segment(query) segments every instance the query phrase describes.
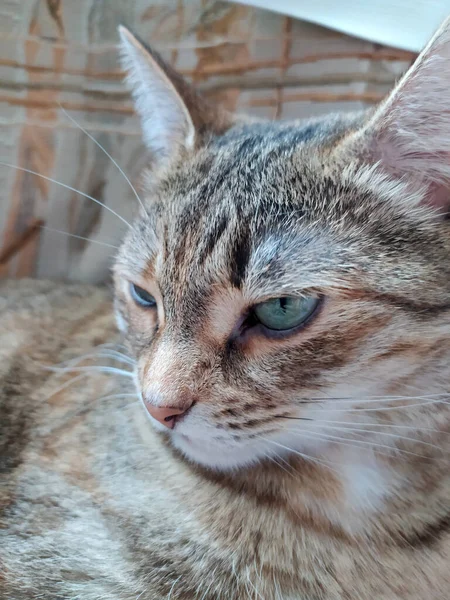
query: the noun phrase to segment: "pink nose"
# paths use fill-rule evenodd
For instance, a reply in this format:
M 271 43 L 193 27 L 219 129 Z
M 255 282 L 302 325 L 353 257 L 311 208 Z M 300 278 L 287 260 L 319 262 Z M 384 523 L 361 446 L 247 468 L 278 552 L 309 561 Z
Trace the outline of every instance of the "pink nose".
M 159 407 L 146 403 L 146 407 L 151 416 L 159 422 L 168 428 L 173 428 L 177 417 L 185 413 L 190 407 L 182 409 L 173 407 Z

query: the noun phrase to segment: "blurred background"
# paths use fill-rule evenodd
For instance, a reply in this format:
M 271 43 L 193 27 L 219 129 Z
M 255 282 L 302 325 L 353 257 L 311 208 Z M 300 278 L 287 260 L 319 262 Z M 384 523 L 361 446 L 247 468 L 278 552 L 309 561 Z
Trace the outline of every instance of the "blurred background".
M 288 9 L 282 15 L 257 6 L 221 0 L 0 0 L 0 161 L 32 170 L 93 196 L 128 219 L 137 205 L 125 180 L 101 150 L 59 108 L 63 108 L 113 156 L 134 183 L 139 181 L 139 173 L 146 161 L 137 120 L 129 96 L 122 83 L 122 74 L 117 59 L 117 24 L 124 23 L 159 50 L 163 56 L 210 97 L 232 110 L 274 119 L 301 118 L 337 111 L 351 111 L 378 103 L 416 56 L 415 50 L 400 49 L 358 38 L 290 16 Z M 40 276 L 99 282 L 107 278 L 114 249 L 94 243 L 100 241 L 115 246 L 125 230 L 122 221 L 90 200 L 38 176 L 0 165 L 0 277 Z M 93 240 L 89 241 L 42 229 L 41 225 Z

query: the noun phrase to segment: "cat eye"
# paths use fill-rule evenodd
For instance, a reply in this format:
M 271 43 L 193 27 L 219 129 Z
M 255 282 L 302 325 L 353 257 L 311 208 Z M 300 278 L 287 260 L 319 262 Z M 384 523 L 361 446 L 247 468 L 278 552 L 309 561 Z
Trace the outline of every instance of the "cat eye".
M 156 307 L 156 301 L 154 297 L 145 290 L 135 284 L 130 283 L 130 292 L 133 299 L 138 305 L 144 308 L 152 308 Z
M 279 331 L 287 331 L 295 328 L 305 323 L 315 312 L 320 303 L 320 298 L 313 296 L 306 296 L 304 297 L 283 297 L 275 298 L 257 305 L 253 309 L 254 314 L 258 321 L 265 327 L 270 330 Z

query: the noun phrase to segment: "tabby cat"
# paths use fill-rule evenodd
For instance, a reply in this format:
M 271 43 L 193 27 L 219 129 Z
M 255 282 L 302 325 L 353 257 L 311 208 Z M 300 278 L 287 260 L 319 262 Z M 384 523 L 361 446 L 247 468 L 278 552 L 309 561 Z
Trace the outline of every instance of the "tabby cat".
M 397 87 L 376 111 L 292 123 L 252 121 L 227 114 L 205 99 L 127 30 L 121 27 L 122 55 L 151 159 L 143 205 L 118 252 L 114 269 L 114 312 L 107 290 L 39 281 L 4 282 L 0 288 L 1 505 L 0 599 L 91 600 L 442 600 L 450 597 L 450 213 L 450 20 L 444 24 Z

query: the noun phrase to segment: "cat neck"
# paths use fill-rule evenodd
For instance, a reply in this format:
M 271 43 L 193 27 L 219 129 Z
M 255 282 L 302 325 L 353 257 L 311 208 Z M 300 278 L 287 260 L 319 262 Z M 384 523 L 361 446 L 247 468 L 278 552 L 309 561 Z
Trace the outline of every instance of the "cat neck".
M 267 461 L 251 468 L 226 474 L 199 471 L 204 479 L 223 490 L 227 498 L 227 507 L 234 506 L 237 511 L 244 501 L 251 507 L 251 519 L 255 519 L 257 514 L 270 515 L 283 544 L 286 528 L 302 536 L 324 534 L 334 539 L 353 543 L 357 540 L 372 540 L 380 544 L 414 544 L 430 535 L 430 531 L 439 530 L 439 524 L 448 517 L 443 507 L 450 505 L 450 478 L 444 452 L 445 444 L 447 456 L 450 446 L 447 442 L 438 448 L 433 445 L 411 444 L 406 452 L 379 454 L 359 448 L 331 448 L 332 460 L 322 464 L 296 456 L 273 462 Z M 447 433 L 443 429 L 441 437 L 448 438 Z M 230 517 L 230 528 L 233 521 Z

